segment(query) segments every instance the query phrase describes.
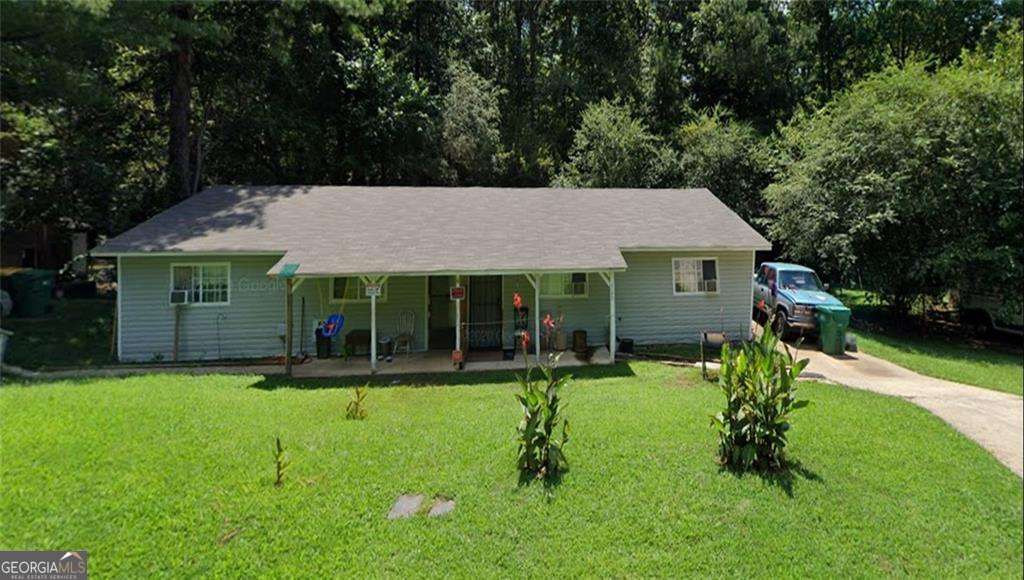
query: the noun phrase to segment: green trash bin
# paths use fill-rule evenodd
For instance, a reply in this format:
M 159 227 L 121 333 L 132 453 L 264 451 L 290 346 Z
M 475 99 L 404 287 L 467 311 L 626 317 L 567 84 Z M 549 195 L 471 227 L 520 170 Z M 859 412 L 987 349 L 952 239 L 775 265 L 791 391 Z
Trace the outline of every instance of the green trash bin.
M 847 328 L 849 324 L 851 312 L 848 308 L 838 305 L 819 305 L 815 312 L 819 328 L 819 343 L 822 352 L 833 355 L 840 355 L 845 353 L 845 337 Z
M 33 269 L 28 269 L 17 272 L 11 276 L 11 287 L 13 303 L 12 316 L 33 318 L 45 315 L 51 300 L 54 288 L 55 272 L 51 270 Z

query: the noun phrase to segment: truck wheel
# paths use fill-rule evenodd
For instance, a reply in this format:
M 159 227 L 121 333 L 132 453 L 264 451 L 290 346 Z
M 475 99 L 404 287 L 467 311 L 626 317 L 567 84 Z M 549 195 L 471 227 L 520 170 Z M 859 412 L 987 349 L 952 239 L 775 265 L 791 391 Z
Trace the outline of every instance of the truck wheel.
M 776 335 L 782 340 L 786 339 L 790 332 L 790 329 L 787 316 L 784 310 L 778 310 L 774 318 L 773 329 Z

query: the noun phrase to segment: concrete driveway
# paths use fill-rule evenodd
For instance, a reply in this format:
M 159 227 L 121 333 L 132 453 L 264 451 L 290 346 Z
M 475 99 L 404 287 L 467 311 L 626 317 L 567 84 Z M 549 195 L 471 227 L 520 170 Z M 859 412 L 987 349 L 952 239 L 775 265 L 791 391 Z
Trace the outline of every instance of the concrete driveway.
M 1019 476 L 1024 477 L 1024 400 L 1019 396 L 924 376 L 894 364 L 863 353 L 849 353 L 835 358 L 817 350 L 801 349 L 798 358 L 809 358 L 810 362 L 804 374 L 808 378 L 821 378 L 848 386 L 902 398 L 928 410 L 982 446 Z

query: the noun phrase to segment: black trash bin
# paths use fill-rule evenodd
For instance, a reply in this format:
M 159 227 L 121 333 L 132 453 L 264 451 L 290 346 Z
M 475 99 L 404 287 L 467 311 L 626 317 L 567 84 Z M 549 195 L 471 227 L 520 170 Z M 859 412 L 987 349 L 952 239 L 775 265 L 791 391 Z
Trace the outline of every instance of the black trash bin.
M 326 359 L 330 357 L 331 351 L 331 338 L 323 335 L 323 329 L 319 327 L 315 330 L 316 344 L 317 359 Z
M 48 309 L 54 289 L 55 272 L 51 270 L 33 269 L 26 269 L 18 272 L 11 276 L 11 286 L 14 305 L 12 315 L 14 316 L 31 318 L 44 316 Z
M 629 338 L 623 338 L 619 340 L 618 348 L 618 352 L 623 353 L 629 354 L 634 352 L 634 340 Z

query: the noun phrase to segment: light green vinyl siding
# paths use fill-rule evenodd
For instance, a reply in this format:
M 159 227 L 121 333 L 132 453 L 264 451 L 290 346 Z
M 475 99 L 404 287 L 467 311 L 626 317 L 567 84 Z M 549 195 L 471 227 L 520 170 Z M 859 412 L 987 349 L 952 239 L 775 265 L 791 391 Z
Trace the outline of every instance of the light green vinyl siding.
M 735 252 L 706 251 L 702 252 L 624 252 L 628 270 L 616 273 L 616 310 L 619 338 L 632 338 L 639 344 L 696 342 L 701 331 L 725 331 L 728 336 L 743 339 L 749 338 L 753 257 L 750 251 Z M 573 330 L 586 330 L 589 345 L 607 345 L 610 306 L 608 287 L 599 274 L 591 273 L 589 277 L 589 293 L 587 298 L 540 298 L 540 316 L 564 314 L 564 327 L 570 342 Z M 717 259 L 718 293 L 675 295 L 672 259 L 688 257 Z M 530 311 L 529 328 L 533 332 L 534 289 L 524 276 L 506 276 L 503 290 L 505 329 L 504 343 L 512 345 L 512 328 L 511 308 L 513 292 L 519 292 Z
M 284 282 L 268 278 L 265 273 L 279 259 L 271 256 L 256 257 L 205 258 L 121 257 L 120 287 L 121 297 L 121 354 L 124 361 L 145 362 L 159 360 L 168 361 L 172 358 L 174 335 L 174 309 L 169 303 L 171 263 L 231 263 L 230 303 L 222 305 L 192 305 L 181 307 L 179 361 L 224 358 L 249 358 L 281 355 L 285 305 Z M 342 333 L 357 329 L 369 330 L 370 305 L 366 303 L 332 304 L 329 300 L 329 279 L 310 279 L 301 284 L 294 294 L 294 350 L 315 353 L 314 331 L 317 321 L 340 309 L 347 319 Z M 425 348 L 424 324 L 426 279 L 422 277 L 393 277 L 389 279 L 388 301 L 378 305 L 378 333 L 383 336 L 396 334 L 399 311 L 411 310 L 416 316 L 416 341 L 418 348 Z M 305 302 L 305 325 L 301 324 L 303 298 Z
M 283 353 L 284 283 L 265 276 L 278 257 L 264 257 L 205 258 L 125 257 L 121 259 L 121 350 L 123 361 L 171 360 L 173 346 L 174 312 L 168 300 L 171 263 L 231 263 L 230 304 L 182 307 L 179 360 L 277 356 Z M 628 270 L 616 273 L 618 336 L 643 343 L 695 342 L 701 330 L 724 331 L 731 337 L 746 338 L 750 335 L 752 252 L 624 252 Z M 366 302 L 339 304 L 330 302 L 330 281 L 326 279 L 306 279 L 295 292 L 295 349 L 315 353 L 314 331 L 317 321 L 340 309 L 347 319 L 343 332 L 370 328 L 370 305 Z M 599 275 L 591 273 L 587 298 L 541 298 L 539 316 L 564 314 L 564 327 L 570 341 L 572 330 L 586 329 L 590 345 L 606 344 L 609 318 L 608 287 Z M 417 349 L 426 349 L 426 277 L 390 276 L 387 301 L 378 305 L 378 334 L 388 336 L 395 335 L 400 311 L 409 310 L 415 314 L 415 341 Z M 673 290 L 672 259 L 679 257 L 712 257 L 717 259 L 718 294 L 676 295 Z M 512 295 L 518 291 L 531 311 L 528 328 L 533 332 L 533 288 L 523 275 L 503 276 L 502 290 L 503 344 L 512 346 Z M 305 324 L 299 323 L 305 300 Z
M 724 331 L 730 339 L 749 339 L 752 306 L 751 297 L 753 266 L 753 253 L 749 251 L 731 252 L 643 252 L 623 253 L 629 269 L 616 274 L 618 337 L 634 339 L 638 344 L 696 342 L 701 331 Z M 717 258 L 718 293 L 675 295 L 674 290 L 672 259 L 687 258 Z

